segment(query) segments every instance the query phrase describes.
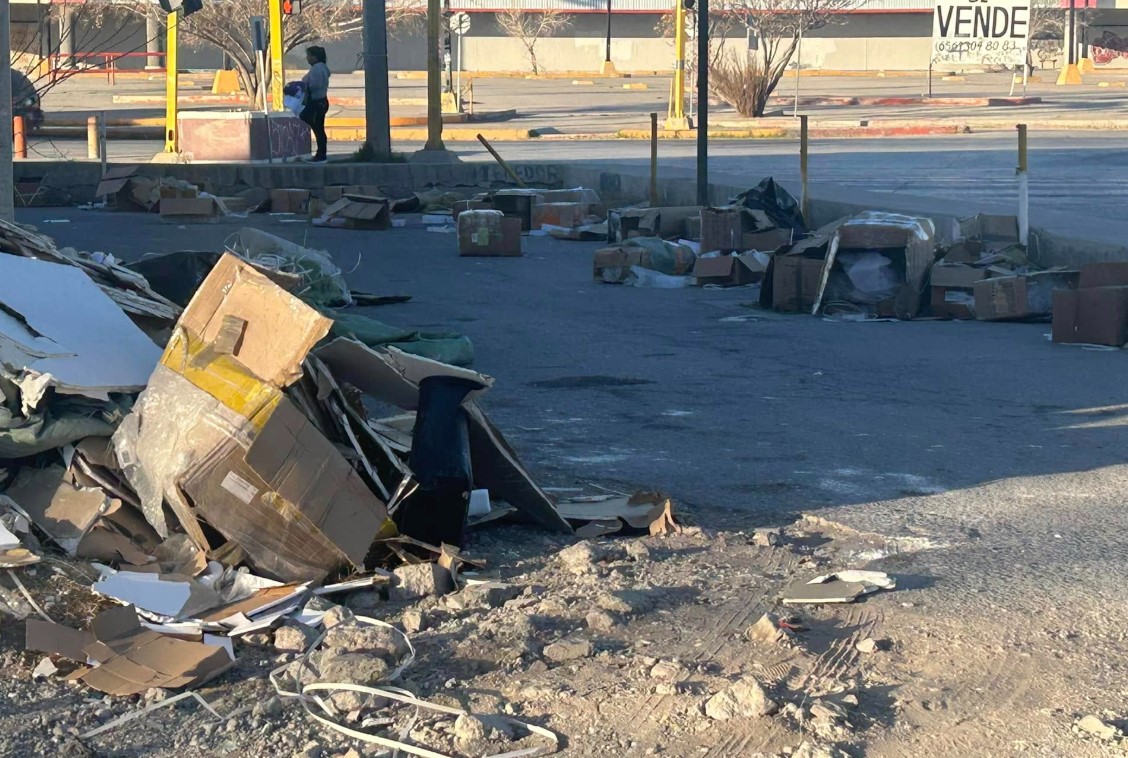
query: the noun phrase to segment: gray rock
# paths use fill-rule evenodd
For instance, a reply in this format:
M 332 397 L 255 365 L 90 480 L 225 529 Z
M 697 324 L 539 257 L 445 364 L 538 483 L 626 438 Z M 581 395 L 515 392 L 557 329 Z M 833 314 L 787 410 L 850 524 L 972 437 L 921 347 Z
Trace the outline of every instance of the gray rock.
M 686 673 L 685 667 L 680 663 L 676 661 L 658 661 L 651 669 L 649 674 L 651 678 L 669 681 L 674 681 L 683 678 Z
M 779 705 L 770 698 L 760 682 L 753 677 L 747 676 L 708 700 L 705 705 L 705 714 L 715 720 L 726 720 L 734 718 L 761 717 L 777 713 Z
M 340 624 L 353 621 L 355 618 L 353 611 L 347 607 L 339 605 L 335 605 L 326 612 L 323 621 L 324 626 L 328 630 L 340 625 Z
M 604 633 L 609 633 L 622 624 L 618 618 L 609 611 L 600 609 L 594 609 L 586 615 L 585 620 L 588 627 L 593 630 Z
M 297 755 L 300 758 L 321 758 L 323 751 L 321 744 L 315 741 L 308 741 Z
M 571 572 L 578 575 L 596 573 L 599 568 L 599 564 L 625 557 L 625 551 L 617 546 L 613 547 L 609 545 L 584 541 L 568 547 L 561 551 L 558 555 L 560 562 Z
M 271 719 L 276 719 L 281 717 L 283 713 L 283 705 L 278 697 L 270 697 L 267 700 L 257 703 L 252 710 L 252 715 L 256 717 L 263 717 Z
M 463 608 L 483 607 L 492 608 L 497 608 L 514 599 L 520 595 L 522 588 L 508 584 L 490 581 L 480 584 L 470 585 L 448 600 L 459 599 Z
M 753 535 L 753 544 L 758 546 L 769 547 L 775 547 L 783 544 L 781 532 L 781 528 L 759 528 L 754 530 Z
M 53 754 L 62 758 L 92 758 L 95 754 L 76 738 L 68 739 L 56 750 L 45 749 L 37 752 L 41 755 Z
M 433 562 L 399 567 L 394 572 L 396 579 L 390 590 L 390 599 L 402 601 L 415 600 L 430 596 L 442 596 L 454 590 L 453 578 L 448 570 Z
M 591 641 L 580 638 L 573 638 L 559 641 L 546 646 L 543 650 L 543 655 L 546 659 L 558 663 L 586 658 L 592 655 L 593 649 Z
M 372 685 L 384 680 L 392 669 L 381 656 L 368 653 L 351 653 L 332 648 L 323 651 L 320 658 L 319 667 L 321 681 L 350 683 L 362 685 Z
M 1078 726 L 1081 730 L 1104 740 L 1111 740 L 1116 737 L 1117 731 L 1115 727 L 1104 722 L 1098 717 L 1094 715 L 1087 715 L 1078 722 Z
M 408 652 L 407 643 L 400 632 L 387 627 L 356 623 L 342 623 L 329 630 L 324 641 L 324 647 L 350 653 L 361 652 L 378 655 L 394 667 Z
M 643 562 L 649 560 L 651 557 L 650 551 L 646 544 L 641 541 L 632 541 L 627 543 L 625 548 L 627 557 L 636 562 Z
M 415 634 L 428 628 L 428 616 L 421 611 L 416 609 L 411 609 L 404 611 L 401 617 L 401 624 L 405 632 L 409 634 Z
M 274 631 L 274 647 L 278 652 L 287 653 L 300 653 L 305 651 L 318 635 L 317 631 L 311 627 L 296 621 L 289 621 Z
M 488 727 L 481 719 L 476 716 L 468 714 L 464 714 L 457 717 L 454 723 L 454 736 L 460 747 L 464 748 L 486 740 Z

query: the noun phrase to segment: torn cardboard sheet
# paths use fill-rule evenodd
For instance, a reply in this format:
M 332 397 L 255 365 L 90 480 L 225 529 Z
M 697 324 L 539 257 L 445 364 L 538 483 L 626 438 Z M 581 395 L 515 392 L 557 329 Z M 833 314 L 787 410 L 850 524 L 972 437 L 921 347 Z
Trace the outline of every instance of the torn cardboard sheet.
M 180 689 L 198 686 L 221 674 L 233 664 L 235 658 L 223 644 L 209 644 L 161 634 L 143 627 L 133 606 L 126 606 L 105 611 L 94 618 L 90 628 L 96 641 L 84 646 L 84 653 L 97 664 L 78 676 L 78 680 L 99 691 L 116 696 L 125 696 L 143 693 L 152 688 Z
M 48 390 L 106 400 L 111 392 L 136 392 L 142 389 L 159 356 L 160 350 L 84 272 L 77 268 L 18 256 L 0 255 L 0 362 L 17 378 L 24 416 L 39 408 Z
M 105 568 L 101 577 L 92 587 L 93 591 L 162 618 L 174 620 L 194 617 L 221 604 L 223 600 L 214 588 L 190 577 L 131 571 L 116 571 Z
M 883 572 L 859 570 L 846 570 L 840 572 L 819 576 L 805 582 L 799 581 L 792 584 L 785 590 L 782 601 L 789 604 L 849 603 L 864 595 L 884 589 L 894 589 L 897 581 Z
M 629 497 L 611 496 L 580 497 L 558 502 L 556 508 L 558 513 L 574 525 L 577 536 L 590 538 L 617 533 L 667 533 L 668 527 L 677 527 L 672 517 L 672 502 L 669 498 L 655 492 L 637 492 Z

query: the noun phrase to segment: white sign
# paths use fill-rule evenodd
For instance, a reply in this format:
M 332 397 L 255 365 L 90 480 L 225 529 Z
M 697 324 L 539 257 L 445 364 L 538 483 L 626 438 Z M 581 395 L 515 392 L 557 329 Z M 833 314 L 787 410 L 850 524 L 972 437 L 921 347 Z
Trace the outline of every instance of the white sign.
M 470 15 L 464 12 L 460 12 L 452 15 L 449 20 L 449 27 L 452 33 L 460 36 L 468 32 L 470 25 Z
M 1029 0 L 938 0 L 934 10 L 932 44 L 932 64 L 965 64 L 991 66 L 1016 66 L 1025 64 L 1029 41 L 1031 12 Z

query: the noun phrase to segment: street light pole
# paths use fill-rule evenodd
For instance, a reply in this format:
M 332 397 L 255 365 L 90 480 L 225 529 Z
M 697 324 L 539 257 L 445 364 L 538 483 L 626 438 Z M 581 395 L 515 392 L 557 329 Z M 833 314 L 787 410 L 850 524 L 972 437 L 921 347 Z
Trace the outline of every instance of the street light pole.
M 606 33 L 605 56 L 601 69 L 601 74 L 605 76 L 617 76 L 617 71 L 612 61 L 611 56 L 612 24 L 612 9 L 611 0 L 606 0 Z
M 698 43 L 697 66 L 698 114 L 696 127 L 697 131 L 697 205 L 708 206 L 708 120 L 709 98 L 709 21 L 708 0 L 699 0 L 698 11 L 697 39 Z

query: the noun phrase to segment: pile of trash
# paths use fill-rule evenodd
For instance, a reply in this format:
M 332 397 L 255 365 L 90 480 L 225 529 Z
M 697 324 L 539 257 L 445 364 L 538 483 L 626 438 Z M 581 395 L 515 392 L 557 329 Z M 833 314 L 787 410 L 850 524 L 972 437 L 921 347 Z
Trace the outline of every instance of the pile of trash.
M 1054 341 L 1119 347 L 1128 342 L 1128 264 L 1092 264 L 1079 269 L 1043 269 L 1033 264 L 1020 240 L 1016 217 L 981 214 L 964 220 L 939 234 L 932 219 L 872 211 L 863 212 L 809 231 L 795 199 L 769 177 L 721 207 L 640 207 L 611 210 L 608 217 L 608 246 L 593 253 L 593 276 L 598 282 L 660 288 L 752 286 L 758 288 L 761 307 L 853 320 L 939 318 L 993 321 L 1054 320 Z
M 107 257 L 59 251 L 49 239 L 17 225 L 0 223 L 0 370 L 4 424 L 0 442 L 0 556 L 9 570 L 34 564 L 53 550 L 93 564 L 100 576 L 91 589 L 109 605 L 80 629 L 55 623 L 11 572 L 24 597 L 0 591 L 0 611 L 27 620 L 27 647 L 50 655 L 40 666 L 113 696 L 143 693 L 151 688 L 190 689 L 230 669 L 238 639 L 296 621 L 316 630 L 333 610 L 325 596 L 386 586 L 393 594 L 423 568 L 435 580 L 459 587 L 470 581 L 459 570 L 483 565 L 460 555 L 466 528 L 510 518 L 558 532 L 593 536 L 624 532 L 678 532 L 669 499 L 652 494 L 557 501 L 541 489 L 479 403 L 494 379 L 472 370 L 337 333 L 337 322 L 297 295 L 313 292 L 326 307 L 357 299 L 326 258 L 244 229 L 234 247 L 243 254 L 178 254 L 143 260 L 155 283 Z M 313 684 L 275 685 L 300 697 Z M 400 702 L 431 707 L 412 696 Z

